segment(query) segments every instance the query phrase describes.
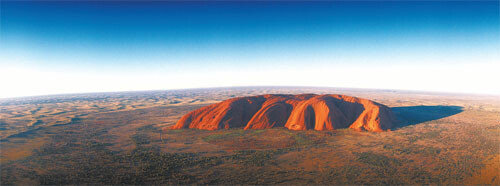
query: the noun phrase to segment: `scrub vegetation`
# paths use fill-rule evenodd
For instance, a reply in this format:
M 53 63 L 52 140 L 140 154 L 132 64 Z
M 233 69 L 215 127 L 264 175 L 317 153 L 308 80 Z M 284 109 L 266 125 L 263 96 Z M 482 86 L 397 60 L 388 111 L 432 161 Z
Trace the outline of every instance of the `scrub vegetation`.
M 347 129 L 331 131 L 291 131 L 287 129 L 246 130 L 240 129 L 209 131 L 193 129 L 171 130 L 160 130 L 166 126 L 171 126 L 184 114 L 205 104 L 191 104 L 186 97 L 182 104 L 152 105 L 143 108 L 114 110 L 100 105 L 102 111 L 79 111 L 71 106 L 57 108 L 66 112 L 50 116 L 59 118 L 70 112 L 74 116 L 65 122 L 53 123 L 57 118 L 47 119 L 35 126 L 11 127 L 15 118 L 3 117 L 2 127 L 19 131 L 4 131 L 1 141 L 1 185 L 21 184 L 28 185 L 38 184 L 47 185 L 70 184 L 463 184 L 499 184 L 498 158 L 500 154 L 500 115 L 492 101 L 488 103 L 463 101 L 468 99 L 447 100 L 452 106 L 448 107 L 437 98 L 433 98 L 441 107 L 419 107 L 420 103 L 430 105 L 429 96 L 417 99 L 415 94 L 395 100 L 392 95 L 373 94 L 374 98 L 395 108 L 403 126 L 388 132 L 375 133 L 367 132 L 357 132 Z M 24 117 L 35 117 L 35 113 L 43 112 L 48 116 L 45 104 L 54 104 L 46 101 L 26 111 Z M 18 103 L 17 116 L 25 112 L 18 109 L 25 108 L 34 103 Z M 2 109 L 14 114 L 12 107 L 3 103 Z M 228 97 L 235 92 L 228 92 Z

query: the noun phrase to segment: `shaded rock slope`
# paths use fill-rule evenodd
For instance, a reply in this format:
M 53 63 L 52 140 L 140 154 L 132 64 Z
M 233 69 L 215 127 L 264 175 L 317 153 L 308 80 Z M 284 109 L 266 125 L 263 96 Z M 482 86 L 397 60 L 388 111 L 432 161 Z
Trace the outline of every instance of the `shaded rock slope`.
M 378 132 L 389 130 L 395 123 L 395 118 L 389 107 L 369 100 L 365 99 L 342 95 L 319 95 L 311 94 L 289 95 L 269 95 L 233 98 L 195 110 L 183 116 L 171 129 L 193 128 L 207 130 L 213 130 L 234 128 L 255 129 L 263 129 L 280 127 L 284 127 L 293 130 L 306 130 L 310 129 L 319 130 L 331 130 L 345 128 L 349 128 L 360 131 L 369 131 Z

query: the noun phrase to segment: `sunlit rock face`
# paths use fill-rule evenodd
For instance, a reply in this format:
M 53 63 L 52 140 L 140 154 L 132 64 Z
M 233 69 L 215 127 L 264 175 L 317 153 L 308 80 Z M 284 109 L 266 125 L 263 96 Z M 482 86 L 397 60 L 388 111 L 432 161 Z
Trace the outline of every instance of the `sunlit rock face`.
M 234 128 L 255 129 L 262 129 L 284 127 L 293 130 L 306 130 L 310 129 L 319 130 L 331 130 L 345 128 L 349 128 L 360 131 L 368 131 L 379 132 L 389 130 L 394 126 L 395 119 L 389 107 L 369 100 L 365 99 L 342 95 L 319 95 L 311 94 L 289 95 L 274 95 L 270 94 L 257 96 L 233 98 L 195 110 L 183 116 L 171 129 L 193 128 L 207 130 L 213 130 Z

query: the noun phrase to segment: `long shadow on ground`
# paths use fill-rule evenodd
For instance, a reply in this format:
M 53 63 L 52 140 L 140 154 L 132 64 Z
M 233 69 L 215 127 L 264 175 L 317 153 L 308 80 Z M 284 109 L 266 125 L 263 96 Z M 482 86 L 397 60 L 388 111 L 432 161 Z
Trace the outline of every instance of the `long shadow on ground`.
M 397 107 L 393 107 L 391 108 L 393 112 L 396 116 L 398 120 L 398 124 L 395 129 L 411 125 L 413 125 L 433 120 L 435 120 L 451 116 L 459 113 L 463 111 L 463 107 L 459 106 L 445 106 L 440 105 L 436 106 L 419 106 Z

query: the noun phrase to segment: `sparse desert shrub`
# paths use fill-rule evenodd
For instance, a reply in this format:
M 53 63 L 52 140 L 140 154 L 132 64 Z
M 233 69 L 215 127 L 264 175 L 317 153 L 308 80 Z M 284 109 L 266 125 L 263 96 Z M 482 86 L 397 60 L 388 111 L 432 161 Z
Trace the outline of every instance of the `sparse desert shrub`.
M 232 130 L 223 131 L 220 133 L 213 134 L 203 137 L 203 141 L 204 140 L 208 142 L 219 140 L 227 138 L 231 138 L 240 136 L 244 135 L 246 131 L 242 129 L 230 129 Z
M 357 160 L 363 163 L 379 167 L 389 167 L 400 166 L 401 164 L 400 160 L 394 158 L 390 158 L 386 156 L 373 153 L 369 152 L 363 152 L 361 153 L 354 153 L 358 156 Z
M 151 142 L 150 136 L 149 136 L 145 134 L 136 134 L 131 137 L 133 141 L 136 145 L 141 145 L 150 144 Z

